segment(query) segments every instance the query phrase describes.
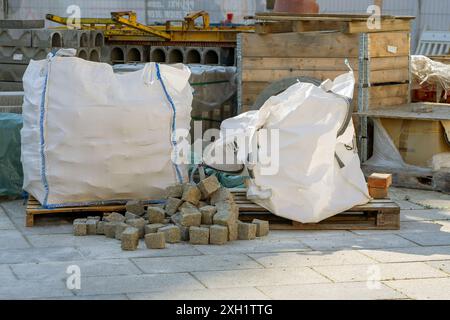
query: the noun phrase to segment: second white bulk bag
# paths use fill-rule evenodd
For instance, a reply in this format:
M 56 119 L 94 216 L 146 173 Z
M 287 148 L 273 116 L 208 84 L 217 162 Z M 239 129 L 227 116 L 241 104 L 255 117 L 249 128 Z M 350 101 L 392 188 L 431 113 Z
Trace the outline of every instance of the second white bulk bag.
M 252 141 L 257 141 L 257 150 L 258 156 L 255 162 L 246 164 L 252 176 L 247 195 L 251 200 L 279 216 L 303 223 L 316 223 L 356 206 L 370 202 L 367 185 L 361 169 L 355 141 L 355 132 L 349 109 L 355 83 L 352 71 L 336 78 L 334 82 L 328 80 L 319 87 L 309 83 L 298 82 L 279 95 L 271 97 L 258 111 L 251 111 L 224 121 L 221 127 L 221 139 L 214 144 L 235 145 L 239 160 L 244 164 L 248 159 Z M 273 144 L 277 136 L 279 145 Z M 263 148 L 266 141 L 272 142 Z

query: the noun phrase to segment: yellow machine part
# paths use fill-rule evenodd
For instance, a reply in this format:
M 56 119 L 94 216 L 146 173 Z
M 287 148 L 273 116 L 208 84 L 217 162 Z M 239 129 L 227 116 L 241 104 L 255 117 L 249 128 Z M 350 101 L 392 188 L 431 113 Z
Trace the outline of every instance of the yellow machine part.
M 231 43 L 236 42 L 236 37 L 238 33 L 255 31 L 254 26 L 211 26 L 209 14 L 204 11 L 193 12 L 187 15 L 184 20 L 174 20 L 168 21 L 163 25 L 145 25 L 137 22 L 136 12 L 130 11 L 123 12 L 111 12 L 111 18 L 81 18 L 79 21 L 79 27 L 84 30 L 103 30 L 105 37 L 112 41 L 157 41 L 180 42 L 200 42 Z M 48 14 L 46 19 L 68 27 L 69 18 Z M 202 24 L 196 26 L 195 21 L 202 17 Z

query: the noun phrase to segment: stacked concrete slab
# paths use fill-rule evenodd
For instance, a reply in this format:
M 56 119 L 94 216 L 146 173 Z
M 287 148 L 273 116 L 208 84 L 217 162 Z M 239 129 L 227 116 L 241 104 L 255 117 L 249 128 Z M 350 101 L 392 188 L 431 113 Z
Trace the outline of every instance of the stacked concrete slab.
M 30 60 L 38 60 L 43 59 L 52 51 L 61 48 L 73 48 L 77 49 L 77 56 L 84 59 L 94 61 L 101 61 L 101 50 L 105 42 L 102 31 L 47 29 L 44 28 L 44 21 L 10 20 L 3 20 L 0 26 L 0 91 L 19 91 L 23 90 L 22 79 L 24 73 Z
M 194 47 L 172 46 L 151 46 L 149 61 L 163 63 L 178 63 L 193 64 L 216 65 L 234 66 L 234 48 L 204 47 Z
M 16 92 L 12 91 L 10 92 L 0 92 L 0 113 L 21 113 L 22 111 L 23 98 L 24 94 L 23 92 Z

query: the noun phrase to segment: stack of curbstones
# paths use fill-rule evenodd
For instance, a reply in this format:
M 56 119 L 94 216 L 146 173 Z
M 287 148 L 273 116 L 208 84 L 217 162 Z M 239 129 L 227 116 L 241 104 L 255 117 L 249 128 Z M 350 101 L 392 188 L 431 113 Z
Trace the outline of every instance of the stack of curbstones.
M 142 202 L 134 200 L 127 203 L 125 216 L 119 213 L 105 213 L 103 219 L 99 217 L 89 217 L 85 219 L 75 219 L 74 224 L 74 235 L 79 236 L 100 234 L 110 238 L 114 238 L 121 241 L 123 250 L 137 250 L 139 239 L 144 239 L 148 249 L 162 249 L 166 247 L 166 243 L 177 243 L 184 241 L 197 245 L 223 245 L 229 241 L 240 240 L 252 240 L 258 237 L 268 236 L 269 230 L 269 222 L 255 219 L 250 223 L 239 222 L 239 207 L 234 201 L 232 193 L 221 185 L 215 176 L 211 176 L 201 181 L 198 185 L 192 184 L 182 184 L 171 186 L 166 189 L 166 205 L 149 205 L 146 210 Z

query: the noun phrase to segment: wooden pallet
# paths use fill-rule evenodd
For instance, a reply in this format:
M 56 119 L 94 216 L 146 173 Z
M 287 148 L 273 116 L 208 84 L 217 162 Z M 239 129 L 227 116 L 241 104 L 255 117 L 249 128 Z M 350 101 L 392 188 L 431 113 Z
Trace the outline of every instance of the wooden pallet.
M 399 206 L 390 200 L 375 200 L 364 206 L 358 206 L 348 211 L 316 224 L 303 224 L 276 216 L 271 213 L 262 207 L 248 200 L 244 190 L 233 189 L 232 192 L 240 210 L 240 219 L 243 221 L 250 221 L 256 218 L 269 221 L 271 230 L 373 230 L 396 230 L 400 228 L 400 210 Z M 74 213 L 88 213 L 125 212 L 125 205 L 110 205 L 60 208 L 52 209 L 46 209 L 42 207 L 36 199 L 30 196 L 26 206 L 26 226 L 31 228 L 34 224 L 35 215 Z
M 88 212 L 96 213 L 117 212 L 121 212 L 125 211 L 125 205 L 116 204 L 116 205 L 87 206 L 77 207 L 69 207 L 50 209 L 44 209 L 41 205 L 34 197 L 30 195 L 26 205 L 26 226 L 30 227 L 34 226 L 34 219 L 36 215 L 53 214 L 81 213 L 90 213 Z
M 400 207 L 390 199 L 382 200 L 374 200 L 365 205 L 355 207 L 345 212 L 315 224 L 305 224 L 276 216 L 260 206 L 247 199 L 244 192 L 234 192 L 235 201 L 239 205 L 240 211 L 240 220 L 249 222 L 255 219 L 269 220 L 271 230 L 396 230 L 400 229 Z

